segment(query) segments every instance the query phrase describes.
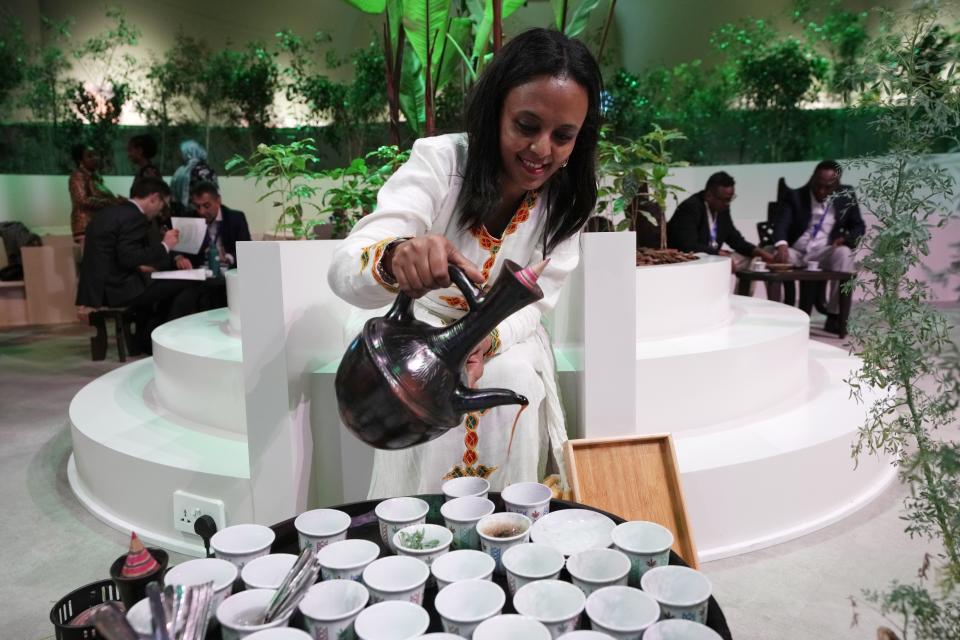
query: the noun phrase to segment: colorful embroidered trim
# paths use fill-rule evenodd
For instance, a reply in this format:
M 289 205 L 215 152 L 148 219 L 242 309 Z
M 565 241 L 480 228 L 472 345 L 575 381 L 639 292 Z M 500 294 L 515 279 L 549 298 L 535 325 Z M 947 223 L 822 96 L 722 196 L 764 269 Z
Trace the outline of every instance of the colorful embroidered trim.
M 499 329 L 495 328 L 490 334 L 491 340 L 491 344 L 487 351 L 483 355 L 488 358 L 496 355 L 501 347 L 502 342 L 501 341 Z
M 361 273 L 370 265 L 372 275 L 376 282 L 392 293 L 396 293 L 399 289 L 396 283 L 390 283 L 383 279 L 383 275 L 380 270 L 380 263 L 386 246 L 396 239 L 395 237 L 390 237 L 363 248 L 360 254 L 360 259 Z
M 442 478 L 446 480 L 463 476 L 479 477 L 487 479 L 500 467 L 481 464 L 477 464 L 478 459 L 477 448 L 479 441 L 478 428 L 481 416 L 485 414 L 490 410 L 482 410 L 484 411 L 468 413 L 464 421 L 466 432 L 464 439 L 465 449 L 462 458 L 463 465 L 456 465 Z
M 526 195 L 500 238 L 493 237 L 484 226 L 472 229 L 471 233 L 477 240 L 481 248 L 489 254 L 482 266 L 481 271 L 485 282 L 488 280 L 504 241 L 509 236 L 515 233 L 521 224 L 529 220 L 530 213 L 536 205 L 539 195 L 539 191 L 530 191 Z M 468 306 L 463 296 L 439 296 L 439 299 L 450 307 L 462 310 L 468 310 Z

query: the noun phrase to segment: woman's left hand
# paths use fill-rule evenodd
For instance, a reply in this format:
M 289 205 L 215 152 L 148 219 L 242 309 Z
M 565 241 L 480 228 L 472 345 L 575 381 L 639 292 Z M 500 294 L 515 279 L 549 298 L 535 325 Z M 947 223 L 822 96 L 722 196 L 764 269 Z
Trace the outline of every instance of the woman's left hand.
M 488 335 L 475 348 L 468 357 L 465 365 L 465 369 L 467 376 L 467 386 L 474 387 L 476 383 L 483 375 L 485 356 L 486 352 L 490 349 L 492 342 L 492 338 Z

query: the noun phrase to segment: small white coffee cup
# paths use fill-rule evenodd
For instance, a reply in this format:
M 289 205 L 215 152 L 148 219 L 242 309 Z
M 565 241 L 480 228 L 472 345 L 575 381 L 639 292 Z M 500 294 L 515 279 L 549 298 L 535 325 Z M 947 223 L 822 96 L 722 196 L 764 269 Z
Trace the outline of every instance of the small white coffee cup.
M 611 636 L 603 632 L 591 630 L 576 630 L 564 634 L 555 640 L 612 640 Z
M 361 580 L 363 570 L 379 556 L 380 548 L 376 543 L 361 539 L 350 539 L 332 543 L 320 550 L 316 556 L 321 568 L 321 575 L 323 580 L 345 579 L 357 581 Z
M 310 635 L 302 630 L 289 627 L 273 628 L 256 632 L 246 637 L 246 640 L 312 640 Z
M 486 479 L 470 476 L 457 477 L 446 481 L 441 485 L 441 489 L 446 501 L 462 497 L 476 497 L 487 498 L 490 487 L 490 483 Z
M 539 580 L 553 580 L 558 579 L 565 562 L 564 556 L 554 548 L 546 545 L 534 543 L 525 543 L 510 547 L 503 554 L 502 563 L 506 573 L 508 589 L 511 597 L 515 595 L 517 590 L 528 583 Z
M 286 627 L 293 611 L 282 618 L 261 625 L 252 625 L 248 622 L 263 614 L 275 594 L 275 590 L 255 589 L 241 592 L 227 598 L 216 610 L 216 616 L 221 626 L 221 633 L 224 640 L 240 640 L 260 630 L 276 627 Z
M 422 499 L 410 497 L 396 497 L 381 501 L 375 508 L 375 513 L 378 519 L 381 538 L 384 544 L 389 547 L 392 552 L 396 553 L 396 549 L 393 544 L 393 539 L 399 530 L 414 524 L 425 524 L 430 505 Z
M 819 261 L 806 261 L 806 270 L 811 271 L 819 271 L 820 269 Z
M 476 529 L 481 541 L 481 550 L 491 556 L 496 562 L 495 574 L 504 574 L 502 558 L 504 552 L 509 548 L 529 541 L 530 534 L 531 520 L 523 514 L 515 513 L 494 513 L 483 518 L 476 524 Z
M 369 602 L 369 592 L 363 584 L 352 580 L 327 580 L 311 587 L 298 606 L 303 616 L 308 631 L 314 639 L 321 638 L 337 639 L 344 633 L 351 637 L 355 619 Z
M 761 258 L 755 258 L 751 263 L 750 267 L 752 271 L 759 272 L 767 272 L 767 265 L 765 261 Z
M 367 607 L 357 617 L 354 626 L 357 635 L 360 640 L 406 640 L 419 637 L 425 633 L 430 623 L 430 616 L 423 607 L 407 602 L 397 601 L 386 601 Z
M 153 640 L 152 625 L 152 614 L 148 597 L 144 598 L 132 606 L 126 613 L 126 619 L 137 635 L 139 640 Z
M 516 614 L 504 614 L 487 619 L 478 625 L 473 634 L 473 640 L 552 640 L 549 631 L 542 623 L 534 619 Z
M 435 559 L 448 552 L 452 542 L 452 534 L 446 527 L 430 524 L 415 524 L 400 530 L 395 535 L 392 542 L 398 554 L 419 559 L 429 567 Z M 422 548 L 416 548 L 410 545 L 411 540 L 422 537 Z
M 473 579 L 491 580 L 496 564 L 492 557 L 478 550 L 465 549 L 451 551 L 437 558 L 432 562 L 430 569 L 439 590 L 455 582 Z
M 422 606 L 426 584 L 431 572 L 426 564 L 417 558 L 405 556 L 388 556 L 374 561 L 363 570 L 362 578 L 370 593 L 370 604 L 391 600 L 407 601 Z
M 438 593 L 434 602 L 435 608 L 440 617 L 445 631 L 470 639 L 474 631 L 481 622 L 500 614 L 506 601 L 506 597 L 502 589 L 492 581 L 482 580 L 468 580 L 453 583 Z
M 710 582 L 705 575 L 691 568 L 680 566 L 665 566 L 652 569 L 644 574 L 641 580 L 641 588 L 660 603 L 662 618 L 688 620 L 702 624 L 706 623 L 708 603 L 712 588 Z
M 294 520 L 294 525 L 298 533 L 299 546 L 301 551 L 311 545 L 316 552 L 330 543 L 346 539 L 347 531 L 351 523 L 351 519 L 349 515 L 341 511 L 333 509 L 314 509 L 301 514 Z
M 644 640 L 721 640 L 721 636 L 715 631 L 705 625 L 686 620 L 671 619 L 673 620 L 663 620 L 654 624 L 646 630 L 643 636 Z
M 627 555 L 631 563 L 631 569 L 628 582 L 630 586 L 639 587 L 642 575 L 650 569 L 660 566 L 666 566 L 669 562 L 670 550 L 674 541 L 674 536 L 670 530 L 656 523 L 645 521 L 629 521 L 621 524 L 614 528 L 611 535 L 615 547 Z
M 256 558 L 268 555 L 275 538 L 275 533 L 268 527 L 256 524 L 241 524 L 228 527 L 214 534 L 211 539 L 210 543 L 216 557 L 232 562 L 240 571 L 246 563 Z
M 594 592 L 602 588 L 611 586 L 626 585 L 631 568 L 631 560 L 623 553 L 614 549 L 589 549 L 570 556 L 566 563 L 566 567 L 574 585 L 580 588 L 588 598 Z
M 278 589 L 286 576 L 297 560 L 297 556 L 290 554 L 271 554 L 253 560 L 246 564 L 241 572 L 241 577 L 247 589 Z
M 217 608 L 230 594 L 239 572 L 235 565 L 229 561 L 215 558 L 202 558 L 187 561 L 177 565 L 170 569 L 164 577 L 164 584 L 169 585 L 193 586 L 202 584 L 213 581 L 214 593 L 210 608 L 210 620 L 214 619 Z
M 534 522 L 548 513 L 551 499 L 553 494 L 550 488 L 540 483 L 530 482 L 521 482 L 509 485 L 502 491 L 501 495 L 507 512 L 521 513 L 529 518 Z
M 543 580 L 529 583 L 519 589 L 513 599 L 514 608 L 520 614 L 537 619 L 547 627 L 554 639 L 575 630 L 585 606 L 586 598 L 580 589 L 569 583 L 558 580 Z
M 457 549 L 480 549 L 480 540 L 476 530 L 476 524 L 482 518 L 493 513 L 495 509 L 494 503 L 485 497 L 469 496 L 450 500 L 442 505 L 441 512 L 446 525 L 451 531 L 453 535 L 452 548 Z
M 613 586 L 599 589 L 593 592 L 587 599 L 585 608 L 593 629 L 605 633 L 618 640 L 639 640 L 646 629 L 658 621 L 660 614 L 660 607 L 656 600 L 639 589 L 625 586 Z

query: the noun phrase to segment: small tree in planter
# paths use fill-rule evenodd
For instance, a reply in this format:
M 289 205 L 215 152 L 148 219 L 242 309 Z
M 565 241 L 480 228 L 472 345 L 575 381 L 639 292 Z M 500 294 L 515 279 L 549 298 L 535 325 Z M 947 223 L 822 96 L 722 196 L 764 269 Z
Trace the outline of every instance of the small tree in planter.
M 315 216 L 306 215 L 311 208 L 318 215 L 322 212 L 321 207 L 312 201 L 317 195 L 318 187 L 314 182 L 322 175 L 311 168 L 318 162 L 312 138 L 285 144 L 259 145 L 249 159 L 236 155 L 225 164 L 226 170 L 242 172 L 245 177 L 254 179 L 257 185 L 264 182 L 268 190 L 258 199 L 258 203 L 271 197 L 272 206 L 281 210 L 275 228 L 276 235 L 298 239 L 309 239 L 314 237 L 313 228 L 319 222 Z
M 597 211 L 601 214 L 608 212 L 616 217 L 623 216 L 616 224 L 616 230 L 636 229 L 644 221 L 658 228 L 659 236 L 658 248 L 639 247 L 637 257 L 638 264 L 661 264 L 687 261 L 696 258 L 692 255 L 667 248 L 666 206 L 668 201 L 678 202 L 677 194 L 685 191 L 677 185 L 667 182 L 671 168 L 686 166 L 686 162 L 673 160 L 667 145 L 674 141 L 685 140 L 685 136 L 677 130 L 665 130 L 654 124 L 654 130 L 636 140 L 625 139 L 622 143 L 610 142 L 608 129 L 603 131 L 598 147 L 598 158 L 602 185 L 599 190 Z M 655 205 L 656 217 L 650 210 L 650 204 Z
M 870 172 L 858 185 L 861 201 L 877 218 L 862 240 L 858 251 L 859 271 L 853 285 L 864 296 L 854 315 L 850 332 L 855 350 L 864 363 L 849 381 L 858 399 L 866 387 L 885 391 L 870 407 L 853 452 L 855 457 L 882 451 L 891 456 L 910 492 L 904 503 L 908 535 L 922 536 L 943 548 L 938 554 L 922 558 L 916 584 L 893 582 L 887 590 L 865 592 L 865 598 L 887 616 L 902 619 L 901 637 L 933 640 L 960 639 L 960 444 L 936 432 L 954 423 L 960 399 L 960 355 L 950 336 L 950 323 L 931 303 L 929 285 L 909 271 L 923 265 L 932 233 L 957 215 L 955 206 L 956 180 L 926 155 L 941 136 L 954 136 L 960 124 L 960 83 L 957 78 L 957 45 L 924 47 L 939 32 L 937 11 L 921 4 L 907 33 L 884 34 L 877 40 L 875 95 L 880 96 L 881 113 L 874 126 L 891 141 L 889 154 L 861 162 Z

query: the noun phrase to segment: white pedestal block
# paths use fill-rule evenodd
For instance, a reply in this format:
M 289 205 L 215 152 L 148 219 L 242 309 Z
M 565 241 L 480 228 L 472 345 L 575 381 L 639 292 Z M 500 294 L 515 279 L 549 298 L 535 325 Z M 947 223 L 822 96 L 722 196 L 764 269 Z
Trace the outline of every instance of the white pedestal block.
M 730 273 L 730 258 L 702 254 L 698 260 L 684 263 L 637 267 L 635 271 L 636 291 L 636 340 L 641 341 L 651 341 L 673 337 L 681 337 L 726 325 L 731 319 L 729 287 Z M 618 290 L 622 292 L 623 287 L 618 285 Z

